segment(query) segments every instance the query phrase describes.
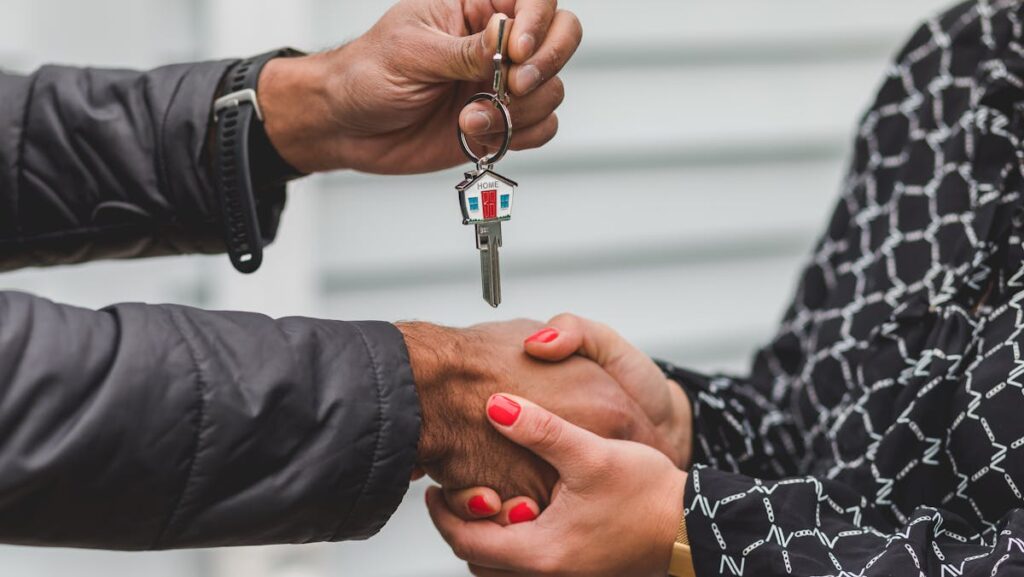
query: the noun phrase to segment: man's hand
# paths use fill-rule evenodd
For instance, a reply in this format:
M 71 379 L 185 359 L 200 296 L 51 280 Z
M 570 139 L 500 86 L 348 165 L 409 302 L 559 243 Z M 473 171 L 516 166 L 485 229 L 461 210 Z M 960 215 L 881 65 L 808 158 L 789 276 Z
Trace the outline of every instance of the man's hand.
M 260 96 L 268 135 L 280 154 L 297 169 L 310 172 L 347 168 L 379 174 L 411 174 L 445 169 L 465 161 L 455 135 L 456 122 L 478 144 L 494 146 L 503 127 L 495 107 L 486 102 L 462 108 L 472 94 L 491 90 L 499 14 L 512 16 L 507 54 L 512 62 L 508 77 L 514 133 L 512 149 L 538 148 L 554 137 L 559 124 L 554 112 L 564 98 L 564 86 L 557 76 L 579 46 L 583 35 L 579 20 L 570 12 L 557 10 L 557 0 L 406 0 L 397 4 L 366 34 L 343 47 L 307 57 L 273 60 L 265 67 L 260 79 Z
M 523 340 L 543 326 L 532 321 L 514 321 L 459 330 L 418 323 L 398 324 L 405 337 L 420 398 L 423 416 L 418 465 L 451 492 L 477 486 L 492 487 L 497 493 L 487 502 L 496 507 L 496 500 L 524 496 L 546 505 L 558 476 L 553 468 L 525 449 L 505 439 L 487 423 L 483 410 L 492 394 L 505 390 L 544 403 L 553 413 L 606 438 L 632 440 L 669 451 L 670 445 L 640 407 L 620 385 L 596 364 L 583 358 L 575 358 L 556 364 L 535 360 L 522 351 Z

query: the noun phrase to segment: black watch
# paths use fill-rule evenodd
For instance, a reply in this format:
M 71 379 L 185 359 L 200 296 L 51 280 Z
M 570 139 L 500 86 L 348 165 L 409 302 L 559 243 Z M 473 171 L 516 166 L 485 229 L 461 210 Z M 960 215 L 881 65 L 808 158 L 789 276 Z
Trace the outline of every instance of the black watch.
M 220 97 L 214 102 L 213 117 L 215 125 L 214 154 L 214 182 L 223 217 L 225 243 L 228 254 L 235 269 L 243 273 L 254 273 L 262 263 L 264 242 L 258 217 L 259 190 L 271 186 L 279 186 L 303 175 L 284 160 L 270 142 L 263 125 L 263 118 L 257 96 L 258 82 L 263 67 L 274 58 L 299 56 L 303 53 L 290 49 L 282 49 L 240 61 L 229 70 L 224 81 Z

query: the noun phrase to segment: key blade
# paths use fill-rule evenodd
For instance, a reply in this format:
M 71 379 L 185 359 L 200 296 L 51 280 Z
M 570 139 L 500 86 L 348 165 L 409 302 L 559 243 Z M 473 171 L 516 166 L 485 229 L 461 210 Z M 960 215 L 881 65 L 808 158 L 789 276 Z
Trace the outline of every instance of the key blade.
M 497 308 L 501 302 L 500 253 L 502 242 L 500 222 L 477 224 L 477 245 L 480 252 L 481 273 L 483 297 L 493 308 Z
M 499 251 L 495 248 L 489 248 L 480 252 L 481 264 L 483 298 L 491 307 L 498 308 L 501 302 L 501 294 L 499 264 Z

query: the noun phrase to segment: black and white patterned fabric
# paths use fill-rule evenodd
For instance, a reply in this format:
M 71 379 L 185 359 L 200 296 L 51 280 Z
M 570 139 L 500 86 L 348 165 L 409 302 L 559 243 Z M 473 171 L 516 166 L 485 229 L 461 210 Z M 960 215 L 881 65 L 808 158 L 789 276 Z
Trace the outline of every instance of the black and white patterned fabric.
M 917 32 L 888 71 L 876 102 L 861 123 L 851 169 L 833 219 L 802 277 L 798 291 L 773 342 L 758 354 L 749 378 L 705 377 L 668 365 L 664 369 L 685 386 L 695 405 L 695 463 L 686 492 L 687 521 L 698 576 L 860 575 L 935 576 L 1024 575 L 1024 153 L 1024 2 L 1005 0 L 974 0 L 931 20 Z

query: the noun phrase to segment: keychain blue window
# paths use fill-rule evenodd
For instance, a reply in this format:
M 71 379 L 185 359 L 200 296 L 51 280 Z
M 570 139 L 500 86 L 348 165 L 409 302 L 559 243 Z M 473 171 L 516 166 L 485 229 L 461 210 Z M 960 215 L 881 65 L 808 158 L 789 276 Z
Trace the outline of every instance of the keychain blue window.
M 506 194 L 502 194 L 500 198 L 500 206 L 502 210 L 508 210 L 510 207 L 510 195 Z
M 474 197 L 468 199 L 469 204 L 469 208 L 471 212 L 475 212 L 479 211 L 479 198 Z

